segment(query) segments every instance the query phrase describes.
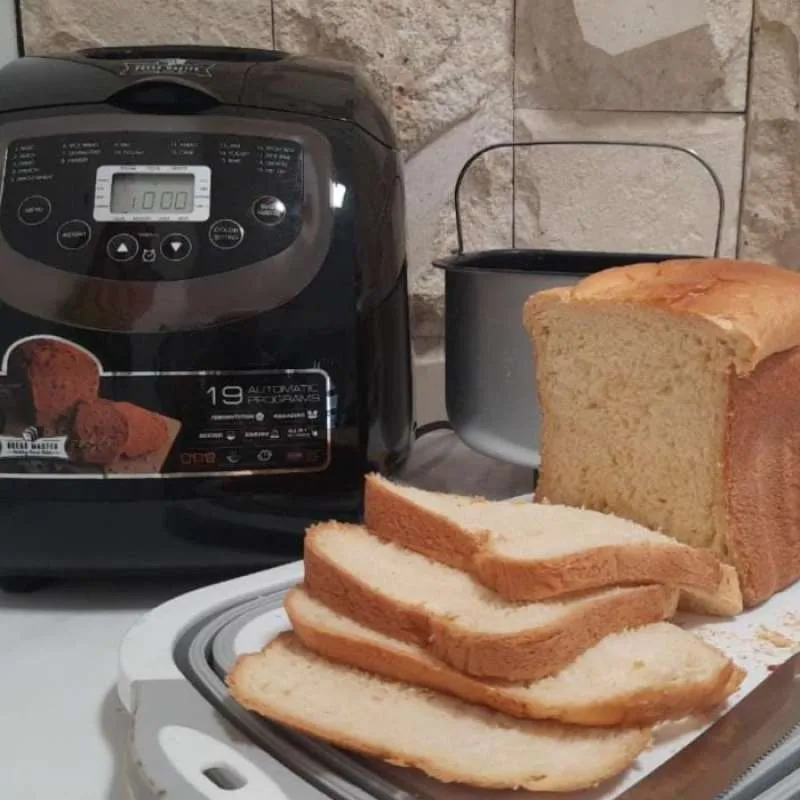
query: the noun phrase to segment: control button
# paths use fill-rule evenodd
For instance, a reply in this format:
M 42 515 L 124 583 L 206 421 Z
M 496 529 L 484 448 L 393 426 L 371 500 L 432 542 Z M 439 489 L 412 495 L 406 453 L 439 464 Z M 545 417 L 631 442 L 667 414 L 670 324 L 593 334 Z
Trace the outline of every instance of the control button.
M 183 234 L 175 233 L 167 236 L 162 240 L 161 249 L 162 255 L 167 259 L 171 261 L 180 261 L 186 258 L 190 254 L 192 247 L 190 239 Z
M 155 249 L 151 248 L 145 248 L 142 253 L 142 261 L 146 263 L 154 263 L 157 259 L 157 254 Z
M 287 210 L 285 205 L 281 200 L 276 197 L 268 195 L 260 198 L 253 204 L 252 211 L 255 218 L 261 223 L 270 227 L 280 224 L 286 216 Z
M 234 220 L 228 219 L 222 219 L 213 223 L 209 231 L 209 238 L 212 244 L 217 248 L 225 250 L 232 249 L 240 245 L 244 238 L 244 230 L 242 226 Z
M 51 202 L 45 197 L 40 195 L 33 195 L 22 201 L 18 208 L 18 218 L 24 224 L 30 226 L 36 226 L 45 222 L 50 217 L 52 210 Z
M 71 220 L 64 223 L 58 228 L 57 235 L 57 240 L 60 246 L 67 250 L 77 250 L 83 248 L 88 244 L 91 238 L 91 227 L 85 221 L 79 220 Z
M 136 238 L 129 234 L 123 233 L 114 235 L 108 242 L 107 247 L 107 254 L 114 260 L 120 262 L 126 262 L 135 258 L 139 250 L 139 244 Z

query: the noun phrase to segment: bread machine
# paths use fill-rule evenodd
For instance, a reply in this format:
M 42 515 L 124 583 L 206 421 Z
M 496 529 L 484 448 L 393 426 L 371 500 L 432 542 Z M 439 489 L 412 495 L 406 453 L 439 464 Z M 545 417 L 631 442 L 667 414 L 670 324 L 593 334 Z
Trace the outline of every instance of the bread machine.
M 403 462 L 411 442 L 412 414 L 402 166 L 391 127 L 370 86 L 350 65 L 270 51 L 192 47 L 101 48 L 58 57 L 22 57 L 0 72 L 0 584 L 20 589 L 49 577 L 144 573 L 249 571 L 298 558 L 305 526 L 319 519 L 360 517 L 363 474 L 368 470 L 388 471 Z

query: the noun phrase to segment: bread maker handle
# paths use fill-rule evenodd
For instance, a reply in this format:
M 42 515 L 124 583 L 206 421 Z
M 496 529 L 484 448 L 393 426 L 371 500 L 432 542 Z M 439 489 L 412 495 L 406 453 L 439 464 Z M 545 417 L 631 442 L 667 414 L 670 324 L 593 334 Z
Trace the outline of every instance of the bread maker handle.
M 668 150 L 685 154 L 700 164 L 711 178 L 716 189 L 718 201 L 718 214 L 714 250 L 714 256 L 719 258 L 725 211 L 725 199 L 724 190 L 718 175 L 706 160 L 693 150 L 678 145 L 637 141 L 605 140 L 543 140 L 539 141 L 495 143 L 484 148 L 472 155 L 463 166 L 456 181 L 454 197 L 457 244 L 457 255 L 464 253 L 462 223 L 460 205 L 460 189 L 465 176 L 472 164 L 478 159 L 487 153 L 495 150 L 540 147 L 585 145 L 590 146 L 622 146 Z

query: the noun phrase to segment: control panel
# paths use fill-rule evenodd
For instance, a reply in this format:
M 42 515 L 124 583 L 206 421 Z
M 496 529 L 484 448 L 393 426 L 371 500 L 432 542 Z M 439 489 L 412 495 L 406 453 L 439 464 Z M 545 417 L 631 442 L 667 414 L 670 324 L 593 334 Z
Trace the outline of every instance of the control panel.
M 268 260 L 290 247 L 299 238 L 303 223 L 304 174 L 302 145 L 290 139 L 224 134 L 134 131 L 17 138 L 8 143 L 0 208 L 0 232 L 12 250 L 38 263 L 80 275 L 129 281 L 161 281 L 182 280 L 222 273 Z

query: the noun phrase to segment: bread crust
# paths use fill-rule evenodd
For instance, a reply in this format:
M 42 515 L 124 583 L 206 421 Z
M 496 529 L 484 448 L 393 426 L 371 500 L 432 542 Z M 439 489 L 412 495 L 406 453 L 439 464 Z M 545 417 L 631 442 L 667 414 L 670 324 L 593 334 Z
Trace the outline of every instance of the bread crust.
M 511 601 L 540 601 L 573 593 L 617 585 L 656 583 L 680 585 L 714 593 L 722 580 L 722 565 L 712 553 L 687 547 L 666 539 L 663 546 L 647 543 L 601 547 L 560 557 L 531 560 L 509 558 L 492 550 L 490 531 L 467 532 L 445 516 L 423 508 L 394 491 L 385 479 L 375 475 L 368 475 L 365 487 L 365 523 L 373 534 L 460 570 L 468 572 L 480 582 Z M 468 499 L 481 504 L 487 501 L 477 497 Z
M 739 687 L 744 675 L 729 659 L 722 670 L 708 680 L 685 685 L 667 684 L 640 691 L 619 694 L 615 700 L 568 706 L 522 698 L 509 692 L 503 683 L 476 680 L 425 654 L 419 657 L 386 648 L 377 643 L 345 635 L 314 624 L 304 616 L 297 601 L 301 590 L 296 588 L 288 593 L 284 605 L 295 633 L 309 649 L 329 659 L 393 679 L 454 695 L 469 702 L 485 705 L 519 718 L 548 719 L 583 726 L 647 726 L 665 720 L 682 718 L 694 712 L 706 710 L 720 704 Z
M 523 313 L 524 326 L 532 334 L 540 325 L 539 314 L 550 305 L 562 303 L 613 304 L 628 303 L 651 307 L 668 313 L 693 316 L 714 326 L 731 346 L 737 375 L 745 374 L 771 355 L 800 345 L 800 274 L 780 267 L 761 263 L 724 259 L 687 259 L 612 268 L 589 276 L 573 287 L 546 290 L 534 295 L 526 302 Z
M 676 612 L 678 589 L 660 585 L 638 586 L 621 595 L 600 595 L 593 604 L 560 619 L 558 623 L 533 630 L 504 634 L 489 634 L 472 631 L 452 619 L 438 616 L 428 608 L 397 602 L 369 586 L 329 558 L 316 544 L 317 538 L 325 528 L 324 524 L 311 527 L 305 538 L 305 584 L 310 594 L 334 610 L 386 635 L 426 648 L 436 656 L 458 670 L 476 677 L 516 681 L 535 680 L 554 674 L 610 633 L 666 619 Z
M 470 571 L 475 556 L 489 535 L 468 533 L 445 517 L 423 509 L 413 503 L 405 501 L 389 488 L 380 476 L 372 474 L 365 477 L 364 518 L 366 527 L 377 536 L 392 541 L 435 560 L 461 570 Z M 473 497 L 474 502 L 486 502 L 483 498 Z
M 637 587 L 634 593 L 618 596 L 601 597 L 581 614 L 577 613 L 557 624 L 532 631 L 505 635 L 475 633 L 451 620 L 432 616 L 430 650 L 436 656 L 462 672 L 481 678 L 492 678 L 518 682 L 536 680 L 553 675 L 562 669 L 608 634 L 666 619 L 674 615 L 679 590 L 659 585 Z
M 579 791 L 599 784 L 622 772 L 650 745 L 652 738 L 649 731 L 641 730 L 639 736 L 631 739 L 630 745 L 621 749 L 618 758 L 611 762 L 589 782 L 567 775 L 534 775 L 512 782 L 497 781 L 481 776 L 478 769 L 468 776 L 453 770 L 436 758 L 411 758 L 335 728 L 310 723 L 299 715 L 290 715 L 278 710 L 249 691 L 241 678 L 249 661 L 260 659 L 260 653 L 241 655 L 227 679 L 227 684 L 234 699 L 245 708 L 307 735 L 326 741 L 336 746 L 368 756 L 380 759 L 397 766 L 415 768 L 444 783 L 462 783 L 484 789 L 527 789 L 533 791 L 549 791 L 564 792 Z M 278 636 L 265 648 L 285 646 L 293 648 L 303 647 L 293 633 L 287 632 Z
M 638 544 L 598 547 L 591 550 L 545 560 L 511 560 L 488 549 L 477 552 L 473 565 L 473 572 L 480 581 L 506 598 L 517 601 L 536 601 L 582 591 L 616 585 L 639 585 L 652 582 L 680 586 L 688 585 L 713 593 L 721 582 L 721 564 L 711 553 L 686 547 L 642 543 Z
M 800 578 L 800 431 L 797 426 L 800 409 L 800 346 L 771 356 L 746 377 L 730 377 L 728 420 L 724 470 L 728 516 L 726 539 L 732 560 L 738 570 L 745 602 L 749 606 L 757 605 Z

